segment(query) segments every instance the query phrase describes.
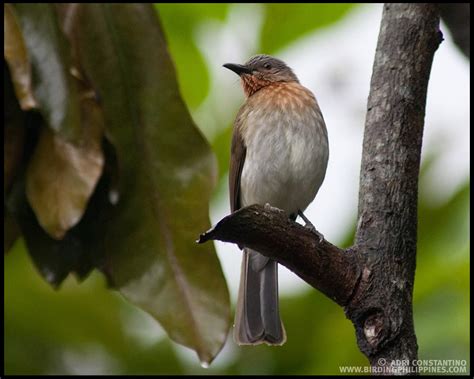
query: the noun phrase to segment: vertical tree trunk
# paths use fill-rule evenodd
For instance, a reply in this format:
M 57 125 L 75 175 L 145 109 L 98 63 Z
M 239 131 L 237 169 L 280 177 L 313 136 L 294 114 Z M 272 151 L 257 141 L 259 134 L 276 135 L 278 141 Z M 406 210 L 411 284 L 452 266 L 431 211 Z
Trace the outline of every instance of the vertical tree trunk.
M 363 262 L 362 277 L 357 293 L 347 308 L 347 314 L 355 324 L 359 347 L 369 358 L 372 365 L 390 368 L 400 360 L 404 366 L 417 358 L 417 346 L 412 313 L 412 299 L 416 259 L 417 225 L 417 204 L 418 182 L 427 88 L 434 53 L 442 39 L 439 29 L 439 16 L 436 4 L 386 4 L 384 8 L 372 76 L 364 137 L 360 182 L 359 211 L 355 248 Z

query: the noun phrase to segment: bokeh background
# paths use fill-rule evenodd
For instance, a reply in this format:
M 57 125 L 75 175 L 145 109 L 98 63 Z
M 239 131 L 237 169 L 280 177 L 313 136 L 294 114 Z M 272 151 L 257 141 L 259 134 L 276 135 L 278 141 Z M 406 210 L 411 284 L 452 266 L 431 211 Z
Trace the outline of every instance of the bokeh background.
M 242 63 L 255 53 L 272 54 L 284 60 L 292 67 L 302 83 L 316 94 L 327 124 L 330 144 L 330 157 L 326 179 L 316 199 L 307 210 L 307 215 L 328 240 L 342 247 L 351 245 L 355 227 L 361 150 L 367 98 L 382 9 L 382 5 L 324 4 L 156 4 L 177 70 L 181 91 L 197 125 L 212 145 L 219 162 L 219 182 L 212 201 L 210 212 L 213 224 L 229 212 L 227 178 L 232 120 L 244 99 L 237 76 L 222 67 L 225 62 Z M 171 342 L 158 324 L 148 315 L 126 302 L 119 294 L 107 289 L 104 277 L 96 271 L 82 283 L 70 276 L 57 292 L 41 279 L 20 240 L 4 259 L 4 365 L 7 374 L 340 374 L 339 366 L 364 366 L 368 363 L 358 349 L 352 325 L 341 309 L 286 269 L 280 266 L 281 311 L 289 341 L 282 347 L 237 347 L 229 335 L 227 343 L 210 368 L 203 369 L 192 351 Z M 442 25 L 445 40 L 436 52 L 429 86 L 420 183 L 419 210 L 419 238 L 414 298 L 414 314 L 420 359 L 465 359 L 470 368 L 469 277 L 469 190 L 470 186 L 469 145 L 469 96 L 470 64 L 453 43 L 447 29 Z M 241 252 L 233 244 L 215 243 L 234 303 L 236 298 L 240 271 Z

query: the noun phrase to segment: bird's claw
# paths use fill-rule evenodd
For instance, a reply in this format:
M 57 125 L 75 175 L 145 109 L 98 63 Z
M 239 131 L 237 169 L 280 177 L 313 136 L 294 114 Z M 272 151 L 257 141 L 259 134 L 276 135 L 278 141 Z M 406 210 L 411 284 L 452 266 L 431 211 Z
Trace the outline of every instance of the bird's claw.
M 305 223 L 304 227 L 308 229 L 317 236 L 318 236 L 319 240 L 319 243 L 323 242 L 324 238 L 323 234 L 317 231 L 313 224 L 309 221 L 309 219 L 305 216 L 301 210 L 299 210 L 298 213 L 298 215 L 302 218 Z
M 324 240 L 324 235 L 318 231 L 316 229 L 313 224 L 306 224 L 305 227 L 306 228 L 316 235 L 319 239 L 319 243 L 322 243 Z
M 280 212 L 282 211 L 278 208 L 272 206 L 268 203 L 265 203 L 264 205 L 264 209 L 268 211 L 276 211 Z

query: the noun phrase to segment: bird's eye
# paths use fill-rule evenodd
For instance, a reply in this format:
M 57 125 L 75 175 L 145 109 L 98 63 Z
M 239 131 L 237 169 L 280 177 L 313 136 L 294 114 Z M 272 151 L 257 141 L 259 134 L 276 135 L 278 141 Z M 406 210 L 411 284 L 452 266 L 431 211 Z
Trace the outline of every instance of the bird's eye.
M 265 63 L 263 67 L 266 69 L 271 69 L 271 67 L 272 67 L 270 63 Z

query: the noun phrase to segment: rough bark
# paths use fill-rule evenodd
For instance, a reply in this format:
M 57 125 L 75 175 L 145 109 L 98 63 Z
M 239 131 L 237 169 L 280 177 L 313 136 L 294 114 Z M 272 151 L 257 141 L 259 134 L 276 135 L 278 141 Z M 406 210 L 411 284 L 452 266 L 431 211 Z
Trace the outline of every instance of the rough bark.
M 359 196 L 359 211 L 355 248 L 366 260 L 362 270 L 365 274 L 357 292 L 346 310 L 347 315 L 354 323 L 360 350 L 369 357 L 372 365 L 397 361 L 411 361 L 417 358 L 417 345 L 412 316 L 412 296 L 416 261 L 418 181 L 427 87 L 434 53 L 442 39 L 439 29 L 439 14 L 436 4 L 391 4 L 385 5 L 373 69 L 364 136 Z
M 364 136 L 360 183 L 358 219 L 355 243 L 350 249 L 342 250 L 325 241 L 320 242 L 318 237 L 303 227 L 282 217 L 281 213 L 270 207 L 253 206 L 242 209 L 225 218 L 208 232 L 202 235 L 199 242 L 215 239 L 237 243 L 254 249 L 265 255 L 273 258 L 296 273 L 303 279 L 344 307 L 346 315 L 354 324 L 359 348 L 368 358 L 375 373 L 394 374 L 415 374 L 413 360 L 417 359 L 417 346 L 412 313 L 412 298 L 416 259 L 418 181 L 427 87 L 434 53 L 442 39 L 439 29 L 439 10 L 437 4 L 385 4 L 373 69 Z
M 449 29 L 455 43 L 467 58 L 470 59 L 470 3 L 442 3 L 440 7 L 441 16 L 446 25 Z
M 224 218 L 213 228 L 200 236 L 199 243 L 214 239 L 235 243 L 246 246 L 274 259 L 294 272 L 313 287 L 319 290 L 340 305 L 345 306 L 350 301 L 361 273 L 356 255 L 341 249 L 324 240 L 320 241 L 319 237 L 307 228 L 288 219 L 284 212 L 276 208 L 266 206 L 255 205 L 243 208 Z

